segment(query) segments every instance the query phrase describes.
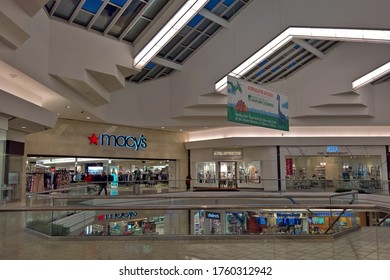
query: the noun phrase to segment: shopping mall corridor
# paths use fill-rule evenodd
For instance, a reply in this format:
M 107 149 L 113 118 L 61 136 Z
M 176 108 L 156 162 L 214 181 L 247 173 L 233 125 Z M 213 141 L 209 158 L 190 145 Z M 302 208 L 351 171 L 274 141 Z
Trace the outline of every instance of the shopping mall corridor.
M 243 236 L 238 236 L 230 238 L 211 236 L 196 240 L 182 237 L 170 237 L 166 239 L 147 239 L 126 237 L 103 237 L 99 239 L 86 238 L 63 240 L 52 239 L 35 235 L 24 230 L 24 212 L 0 212 L 0 259 L 7 260 L 111 260 L 124 260 L 130 259 L 139 260 L 184 260 L 188 259 L 213 260 L 225 259 L 234 260 L 257 259 L 274 260 L 286 259 L 307 260 L 325 260 L 329 259 L 342 260 L 390 260 L 390 227 L 363 227 L 359 230 L 333 240 L 315 239 L 308 239 L 260 238 L 256 239 Z

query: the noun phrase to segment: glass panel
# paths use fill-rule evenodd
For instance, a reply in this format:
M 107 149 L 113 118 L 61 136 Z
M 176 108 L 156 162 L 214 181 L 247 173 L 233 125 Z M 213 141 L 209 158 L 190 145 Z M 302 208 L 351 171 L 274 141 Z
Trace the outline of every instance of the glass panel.
M 181 54 L 176 60 L 178 63 L 183 63 L 193 52 L 192 50 L 188 49 Z
M 236 0 L 224 0 L 223 4 L 227 6 L 228 6 L 232 5 L 235 1 Z
M 200 47 L 209 37 L 210 36 L 204 35 L 203 35 L 198 39 L 190 46 L 192 49 L 196 49 Z
M 212 22 L 212 21 L 208 19 L 204 19 L 200 24 L 200 25 L 197 26 L 199 27 L 196 27 L 197 30 L 202 32 L 203 31 L 208 27 L 209 27 Z
M 194 28 L 205 18 L 202 15 L 198 14 L 197 14 L 186 24 L 192 28 Z
M 179 46 L 177 47 L 171 52 L 170 53 L 167 58 L 171 60 L 175 60 L 177 55 L 179 55 L 179 53 L 181 53 L 184 49 L 184 47 L 183 46 Z
M 6 190 L 2 192 L 6 201 L 21 201 L 22 187 L 21 182 L 22 176 L 23 156 L 17 155 L 7 155 L 6 158 L 5 174 L 5 178 Z
M 101 0 L 86 0 L 82 7 L 82 9 L 83 9 L 92 13 L 96 14 L 99 9 L 103 4 L 103 1 Z
M 144 68 L 141 72 L 135 75 L 131 76 L 129 80 L 130 80 L 137 83 L 138 82 L 147 74 L 150 70 Z
M 237 179 L 236 170 L 236 162 L 220 162 L 219 167 L 219 183 L 218 187 L 220 188 L 229 187 L 227 188 L 237 187 L 237 182 L 236 177 Z
M 186 25 L 186 26 L 183 27 L 179 32 L 179 34 L 183 36 L 183 37 L 188 33 L 192 31 L 192 27 L 191 29 L 190 27 Z
M 239 183 L 252 184 L 260 183 L 261 179 L 260 172 L 260 161 L 255 161 L 251 162 L 242 162 L 238 163 L 239 175 Z
M 196 164 L 196 178 L 197 182 L 202 183 L 211 183 L 215 182 L 217 178 L 216 175 L 216 166 L 215 162 L 199 162 L 197 163 Z
M 169 1 L 167 0 L 160 0 L 158 1 L 153 1 L 150 7 L 147 9 L 143 15 L 145 17 L 151 20 L 155 18 L 155 17 L 161 10 L 166 4 Z
M 206 34 L 210 36 L 212 35 L 220 29 L 222 27 L 217 23 L 213 23 L 215 24 L 212 24 L 208 30 L 207 29 Z
M 186 37 L 188 38 L 185 38 L 181 44 L 184 46 L 187 46 L 193 42 L 200 34 L 199 32 L 195 31 L 193 32 Z
M 80 2 L 80 0 L 75 0 L 77 1 L 61 1 L 59 5 L 54 14 L 54 16 L 57 16 L 66 20 L 69 20 L 74 11 Z
M 221 5 L 213 12 L 217 15 L 220 16 L 224 13 L 227 8 L 226 6 L 222 5 Z
M 129 0 L 110 0 L 110 2 L 117 5 L 121 7 L 125 6 L 123 5 Z
M 244 5 L 242 2 L 238 1 L 234 6 L 235 7 L 230 8 L 230 10 L 226 12 L 223 16 L 224 19 L 229 20 L 236 14 L 237 14 Z
M 181 41 L 183 37 L 179 34 L 178 34 L 160 51 L 159 55 L 163 57 L 165 57 L 172 49 L 177 44 Z
M 140 18 L 135 25 L 127 34 L 124 38 L 124 40 L 131 42 L 133 42 L 146 27 L 150 22 L 148 20 L 141 18 Z
M 82 25 L 86 27 L 92 19 L 93 17 L 92 15 L 84 11 L 80 10 L 80 11 L 76 17 L 74 21 L 76 23 Z
M 212 11 L 219 2 L 219 0 L 210 0 L 205 6 L 205 8 L 211 11 Z
M 51 11 L 54 6 L 54 5 L 56 2 L 56 0 L 50 0 L 45 6 L 46 9 L 49 14 L 50 14 Z
M 103 11 L 101 13 L 98 17 L 98 18 L 92 27 L 94 29 L 103 32 L 107 27 L 115 16 L 116 14 L 119 10 L 117 7 L 107 4 Z
M 162 71 L 164 67 L 159 65 L 152 70 L 150 72 L 148 75 L 148 77 L 153 79 L 154 78 Z
M 141 2 L 138 0 L 134 0 L 126 9 L 123 13 L 119 18 L 110 31 L 109 34 L 118 37 L 133 20 L 137 15 L 142 8 L 144 7 L 145 3 Z M 128 41 L 133 42 L 129 40 L 128 38 Z M 134 40 L 134 38 L 130 39 Z

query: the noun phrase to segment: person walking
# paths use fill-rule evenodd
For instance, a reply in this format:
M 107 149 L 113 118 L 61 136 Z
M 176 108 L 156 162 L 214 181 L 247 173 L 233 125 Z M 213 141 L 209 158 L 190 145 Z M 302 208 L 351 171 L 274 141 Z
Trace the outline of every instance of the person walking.
M 190 174 L 188 175 L 187 175 L 185 183 L 186 185 L 186 190 L 189 191 L 191 186 L 191 181 L 192 179 Z
M 99 190 L 98 195 L 100 195 L 104 188 L 105 194 L 106 196 L 107 194 L 107 176 L 105 172 L 102 172 L 101 175 L 101 177 L 99 181 L 100 181 L 99 184 L 99 188 L 100 186 Z

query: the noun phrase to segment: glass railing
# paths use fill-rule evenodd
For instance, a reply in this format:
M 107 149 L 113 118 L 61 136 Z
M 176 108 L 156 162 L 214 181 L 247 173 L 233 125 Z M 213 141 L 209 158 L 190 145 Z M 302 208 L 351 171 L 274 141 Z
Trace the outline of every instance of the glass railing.
M 104 230 L 99 230 L 99 235 L 142 235 L 145 226 L 158 226 L 155 233 L 162 235 L 181 234 L 191 235 L 208 234 L 215 235 L 247 234 L 251 235 L 260 234 L 315 234 L 334 233 L 360 225 L 356 220 L 356 212 L 351 207 L 357 203 L 357 191 L 341 193 L 297 193 L 293 195 L 286 193 L 238 193 L 234 195 L 229 195 L 218 193 L 181 193 L 161 195 L 154 194 L 146 196 L 131 195 L 115 196 L 69 196 L 65 193 L 55 194 L 28 194 L 27 209 L 35 211 L 28 212 L 26 217 L 27 221 L 26 227 L 44 233 L 66 233 L 72 235 L 96 235 L 95 227 L 100 228 L 104 225 Z M 343 224 L 338 223 L 332 224 L 334 220 L 342 217 L 348 217 L 348 223 L 343 219 Z M 155 221 L 160 221 L 155 225 L 151 223 L 143 224 L 144 221 Z M 119 233 L 115 222 L 121 222 Z M 115 225 L 115 234 L 109 231 Z M 124 226 L 123 222 L 128 222 L 128 229 Z M 213 230 L 207 229 L 212 224 Z M 321 219 L 316 213 L 322 214 Z M 237 228 L 233 229 L 234 224 Z
M 150 181 L 120 181 L 114 184 L 110 182 L 94 182 L 90 183 L 80 182 L 71 183 L 59 189 L 47 190 L 41 193 L 50 194 L 56 194 L 54 193 L 81 196 L 79 195 L 93 196 L 98 194 L 102 183 L 107 186 L 108 195 L 112 196 L 131 195 L 142 195 L 162 193 L 167 193 L 182 192 L 187 190 L 194 191 L 241 191 L 264 192 L 345 192 L 355 190 L 360 193 L 389 195 L 389 181 L 371 180 L 355 179 L 357 180 L 319 180 L 321 179 L 298 180 L 286 179 L 288 180 L 264 179 L 257 181 L 223 180 L 214 179 L 206 181 L 204 180 L 192 179 L 188 190 L 184 180 L 174 180 L 160 181 L 156 180 Z M 106 193 L 102 190 L 101 195 Z
M 193 248 L 190 254 L 185 247 L 198 248 L 224 244 L 229 249 L 234 238 L 234 246 L 244 246 L 243 252 L 256 245 L 256 251 L 268 251 L 266 255 L 256 257 L 261 258 L 290 259 L 301 248 L 305 248 L 311 252 L 302 253 L 308 258 L 318 259 L 315 248 L 327 251 L 327 258 L 336 259 L 346 257 L 338 248 L 351 245 L 351 258 L 361 259 L 369 255 L 364 255 L 351 244 L 358 245 L 364 240 L 365 244 L 371 243 L 370 250 L 375 247 L 375 255 L 369 258 L 384 258 L 389 257 L 386 250 L 390 234 L 385 211 L 376 209 L 376 205 L 359 204 L 357 191 L 340 193 L 237 192 L 233 193 L 213 192 L 186 192 L 161 194 L 111 196 L 69 195 L 65 192 L 46 194 L 29 194 L 27 206 L 15 206 L 9 205 L 0 208 L 0 258 L 6 259 L 8 255 L 15 259 L 21 258 L 98 259 L 121 258 L 131 253 L 142 253 L 133 258 L 152 258 L 147 254 L 142 254 L 144 249 L 167 250 L 163 253 L 174 252 L 174 258 L 209 258 Z M 214 258 L 225 258 L 231 254 L 227 250 Z M 370 214 L 370 224 L 367 224 L 366 214 Z M 370 226 L 384 219 L 380 226 Z M 286 250 L 290 246 L 294 247 L 295 251 Z

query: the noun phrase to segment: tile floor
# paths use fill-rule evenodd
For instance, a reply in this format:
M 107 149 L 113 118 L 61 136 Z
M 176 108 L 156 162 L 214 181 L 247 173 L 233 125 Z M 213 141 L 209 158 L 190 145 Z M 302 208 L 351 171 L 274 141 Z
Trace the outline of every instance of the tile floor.
M 225 259 L 232 260 L 239 259 L 244 260 L 248 259 L 281 260 L 324 260 L 328 259 L 345 260 L 390 260 L 390 227 L 364 227 L 360 230 L 341 237 L 334 241 L 326 240 L 306 240 L 262 239 L 256 240 L 243 238 L 206 240 L 136 240 L 132 239 L 90 240 L 52 240 L 34 235 L 24 230 L 24 212 L 0 212 L 0 259 L 7 260 L 80 260 L 84 259 L 93 260 L 109 260 L 113 259 L 122 260 L 130 259 L 145 260 L 156 260 L 160 259 L 173 260 L 200 259 L 221 260 Z

